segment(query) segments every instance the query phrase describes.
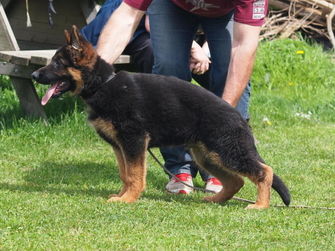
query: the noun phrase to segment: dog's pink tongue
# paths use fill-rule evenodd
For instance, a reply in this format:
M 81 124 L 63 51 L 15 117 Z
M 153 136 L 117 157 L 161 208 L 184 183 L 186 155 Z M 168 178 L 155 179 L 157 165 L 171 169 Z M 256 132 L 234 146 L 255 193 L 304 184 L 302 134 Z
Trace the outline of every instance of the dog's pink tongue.
M 43 106 L 46 105 L 49 100 L 52 96 L 58 84 L 57 82 L 56 84 L 52 85 L 47 91 L 41 102 L 41 103 Z

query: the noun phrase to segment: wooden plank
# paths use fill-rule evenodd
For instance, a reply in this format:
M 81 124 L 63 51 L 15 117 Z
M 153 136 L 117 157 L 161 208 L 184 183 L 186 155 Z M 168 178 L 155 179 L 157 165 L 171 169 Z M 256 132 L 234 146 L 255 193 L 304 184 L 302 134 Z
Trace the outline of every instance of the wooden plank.
M 11 59 L 11 63 L 18 65 L 27 66 L 30 64 L 30 60 L 31 56 L 27 55 L 28 56 L 20 55 L 13 55 Z
M 32 56 L 30 62 L 32 64 L 43 66 L 48 65 L 51 61 L 52 55 L 51 57 L 39 56 Z
M 9 62 L 13 63 L 14 64 L 28 66 L 29 64 L 46 65 L 51 62 L 51 60 L 53 56 L 56 52 L 56 50 L 27 50 L 23 51 L 0 51 L 0 61 Z M 128 55 L 121 55 L 115 62 L 114 64 L 131 64 L 132 60 L 130 56 Z
M 0 55 L 0 61 L 9 62 L 10 62 L 10 61 L 12 57 L 12 55 L 5 52 L 2 52 L 1 50 Z
M 27 51 L 11 52 L 0 52 L 0 59 L 1 61 L 2 56 L 8 54 L 14 55 L 11 57 L 13 57 L 11 62 L 14 63 L 15 58 L 19 58 L 21 57 L 24 61 L 24 58 L 29 58 L 30 62 L 30 64 L 45 65 L 46 65 L 51 62 L 51 59 L 56 52 L 56 50 L 25 50 Z M 22 63 L 18 63 L 16 64 L 21 64 L 22 66 Z
M 51 57 L 55 54 L 56 50 L 23 50 L 19 51 L 0 51 L 0 54 L 4 54 L 11 55 L 19 57 L 21 56 L 24 57 L 38 56 Z
M 14 64 L 22 65 L 26 65 L 33 64 L 44 65 L 48 64 L 51 60 L 52 56 L 55 54 L 56 50 L 28 50 L 24 51 L 0 51 L 0 61 L 10 62 Z
M 34 86 L 31 80 L 29 79 L 24 79 L 20 77 L 11 77 L 11 80 L 14 87 L 19 98 L 21 106 L 22 107 L 25 114 L 26 115 L 35 118 L 41 118 L 45 119 L 47 118 L 45 113 L 40 102 L 40 100 L 37 94 Z
M 23 66 L 12 64 L 13 63 L 2 62 L 0 65 L 0 74 L 2 75 L 6 75 L 14 77 L 18 77 L 26 79 L 31 79 L 31 74 L 41 66 L 36 65 L 24 66 Z
M 7 62 L 10 62 L 14 64 L 28 66 L 30 61 L 30 53 L 27 53 L 23 51 L 8 51 L 10 52 L 3 51 L 5 52 L 0 52 L 0 59 Z
M 130 56 L 128 55 L 122 55 L 113 63 L 116 64 L 131 64 L 132 62 L 132 60 Z
M 8 40 L 8 38 L 2 25 L 0 23 L 0 49 L 3 50 L 12 50 L 12 48 Z
M 2 3 L 0 1 L 0 20 L 1 32 L 5 35 L 3 36 L 2 37 L 2 47 L 0 47 L 0 50 L 18 50 L 20 49 L 18 45 L 10 24 L 8 20 L 7 16 L 4 10 Z

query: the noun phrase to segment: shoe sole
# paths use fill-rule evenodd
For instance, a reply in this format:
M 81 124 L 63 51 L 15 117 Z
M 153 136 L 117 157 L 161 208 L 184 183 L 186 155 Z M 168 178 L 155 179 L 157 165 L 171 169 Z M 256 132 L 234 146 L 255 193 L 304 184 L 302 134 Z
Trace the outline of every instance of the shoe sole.
M 177 192 L 172 192 L 174 191 L 165 190 L 170 194 L 183 194 L 188 195 L 192 193 L 194 192 L 192 191 L 188 192 L 185 190 L 180 190 Z

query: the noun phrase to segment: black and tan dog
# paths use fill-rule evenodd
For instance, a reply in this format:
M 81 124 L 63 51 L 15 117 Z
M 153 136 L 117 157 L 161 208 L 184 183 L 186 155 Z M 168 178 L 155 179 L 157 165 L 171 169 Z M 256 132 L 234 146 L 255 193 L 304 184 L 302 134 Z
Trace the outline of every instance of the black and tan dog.
M 176 78 L 149 74 L 132 74 L 121 72 L 114 76 L 114 68 L 98 56 L 92 45 L 79 33 L 78 29 L 74 26 L 71 34 L 65 30 L 67 44 L 57 51 L 50 64 L 33 73 L 32 77 L 38 82 L 44 84 L 53 84 L 42 101 L 43 105 L 52 97 L 58 97 L 69 91 L 76 96 L 80 96 L 88 106 L 88 120 L 94 127 L 99 135 L 113 147 L 119 166 L 120 175 L 124 186 L 118 195 L 113 195 L 108 201 L 135 202 L 146 187 L 146 149 L 153 147 L 159 147 L 177 145 L 184 145 L 190 149 L 197 164 L 219 179 L 224 188 L 218 194 L 204 198 L 205 201 L 218 202 L 224 202 L 230 199 L 245 185 L 242 176 L 248 177 L 256 185 L 258 193 L 256 204 L 251 205 L 247 208 L 268 208 L 270 199 L 271 187 L 277 191 L 286 205 L 290 204 L 290 194 L 284 183 L 262 159 L 256 149 L 251 132 L 246 122 L 235 109 L 213 94 L 202 88 Z

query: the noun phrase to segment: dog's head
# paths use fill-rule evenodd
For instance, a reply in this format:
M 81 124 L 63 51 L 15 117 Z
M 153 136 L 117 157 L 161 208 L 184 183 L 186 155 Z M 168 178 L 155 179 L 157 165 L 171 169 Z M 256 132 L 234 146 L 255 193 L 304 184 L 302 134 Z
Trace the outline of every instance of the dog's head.
M 45 105 L 51 97 L 56 98 L 69 91 L 70 91 L 72 95 L 79 96 L 84 87 L 84 75 L 91 74 L 97 59 L 97 54 L 94 48 L 83 36 L 79 31 L 76 26 L 73 26 L 70 34 L 66 29 L 65 33 L 67 44 L 59 49 L 53 57 L 51 62 L 46 66 L 32 73 L 32 78 L 36 81 L 42 84 L 51 85 L 51 86 L 42 100 L 42 105 Z

